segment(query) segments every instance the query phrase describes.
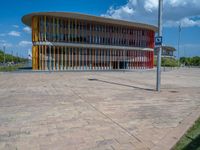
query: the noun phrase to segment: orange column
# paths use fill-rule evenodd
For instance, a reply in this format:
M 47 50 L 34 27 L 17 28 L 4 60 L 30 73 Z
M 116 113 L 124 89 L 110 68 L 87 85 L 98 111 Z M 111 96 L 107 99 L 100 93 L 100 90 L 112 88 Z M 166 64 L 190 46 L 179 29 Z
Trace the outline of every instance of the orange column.
M 39 29 L 38 21 L 38 17 L 36 16 L 35 15 L 32 19 L 32 41 L 35 42 L 39 40 L 38 37 L 39 32 L 38 27 Z

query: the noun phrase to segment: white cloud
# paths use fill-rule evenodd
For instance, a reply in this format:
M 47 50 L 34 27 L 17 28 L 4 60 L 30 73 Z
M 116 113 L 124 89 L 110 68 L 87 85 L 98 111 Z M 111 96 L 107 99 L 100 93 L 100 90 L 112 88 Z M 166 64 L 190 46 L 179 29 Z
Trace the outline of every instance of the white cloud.
M 128 6 L 123 6 L 119 9 L 117 10 L 115 9 L 111 6 L 107 12 L 108 14 L 112 14 L 112 16 L 107 15 L 107 14 L 101 16 L 103 16 L 113 18 L 118 18 L 119 19 L 123 18 L 123 14 L 126 14 L 124 15 L 128 16 L 134 13 L 134 9 Z
M 183 18 L 183 19 L 176 21 L 170 20 L 166 21 L 165 26 L 170 27 L 177 26 L 181 25 L 181 27 L 191 27 L 196 26 L 200 27 L 200 20 L 196 20 L 196 21 L 192 18 Z
M 199 0 L 164 0 L 163 15 L 164 21 L 164 25 L 167 26 L 176 26 L 181 23 L 183 27 L 199 26 L 200 24 L 200 17 L 198 17 L 200 14 L 200 4 Z M 107 11 L 106 13 L 101 15 L 101 16 L 120 19 L 132 21 L 137 21 L 157 25 L 158 4 L 158 0 L 128 0 L 128 1 L 125 5 L 118 7 L 115 8 L 111 6 Z
M 123 12 L 127 13 L 128 14 L 133 14 L 134 12 L 134 11 L 131 7 L 125 6 L 123 7 L 122 8 Z
M 11 31 L 7 34 L 11 36 L 16 36 L 17 37 L 21 36 L 21 33 L 16 31 Z
M 25 27 L 24 26 L 23 31 L 30 34 L 31 32 L 31 28 L 29 27 Z
M 13 45 L 10 43 L 5 43 L 2 45 L 8 48 L 12 47 Z
M 13 25 L 14 28 L 19 28 L 19 26 L 17 25 Z
M 12 44 L 7 42 L 8 41 L 2 40 L 0 40 L 0 47 L 4 47 L 2 46 L 8 47 L 12 47 L 13 45 Z
M 22 47 L 31 46 L 32 44 L 32 42 L 28 41 L 20 41 L 18 45 Z
M 155 9 L 157 8 L 158 4 L 158 0 L 146 0 L 144 4 L 144 6 L 145 10 L 151 12 Z

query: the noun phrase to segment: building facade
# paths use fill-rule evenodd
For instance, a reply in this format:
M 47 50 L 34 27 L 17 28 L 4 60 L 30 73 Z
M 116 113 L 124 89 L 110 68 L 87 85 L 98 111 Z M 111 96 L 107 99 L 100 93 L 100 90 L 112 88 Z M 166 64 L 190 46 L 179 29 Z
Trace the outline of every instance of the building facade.
M 170 58 L 175 59 L 174 53 L 176 50 L 174 47 L 170 46 L 164 46 L 166 45 L 162 46 L 162 50 L 161 57 Z M 154 53 L 155 57 L 157 57 L 157 54 L 158 48 L 155 48 L 155 52 Z
M 31 27 L 32 29 L 32 40 L 33 44 L 32 49 L 32 68 L 35 70 L 100 70 L 135 69 L 149 69 L 153 68 L 154 50 L 154 35 L 157 28 L 154 26 L 138 23 L 124 21 L 86 15 L 75 13 L 48 12 L 44 13 L 34 13 L 26 15 L 22 19 L 23 23 Z

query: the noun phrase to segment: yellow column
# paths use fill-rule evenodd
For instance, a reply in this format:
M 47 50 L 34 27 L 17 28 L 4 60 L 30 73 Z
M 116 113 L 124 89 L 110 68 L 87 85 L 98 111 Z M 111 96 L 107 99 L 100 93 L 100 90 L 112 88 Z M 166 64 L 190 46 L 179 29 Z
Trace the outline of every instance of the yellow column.
M 34 70 L 38 70 L 38 46 L 33 46 L 32 49 L 32 69 Z
M 42 70 L 42 65 L 41 67 L 42 61 L 42 57 L 41 46 L 38 46 L 38 64 L 39 70 Z
M 32 46 L 32 69 L 35 70 L 35 46 Z
M 45 52 L 44 57 L 45 66 L 45 70 L 47 70 L 48 69 L 47 64 L 47 58 L 48 60 L 47 51 L 47 46 L 45 44 L 44 48 Z
M 32 41 L 34 41 L 34 42 L 38 41 L 38 33 L 39 35 L 38 30 L 38 18 L 39 17 L 35 16 L 32 18 L 32 32 L 33 30 L 32 37 Z
M 38 17 L 38 41 L 41 41 L 42 37 L 41 39 L 40 30 L 40 19 L 43 17 L 39 16 Z
M 36 46 L 34 51 L 35 59 L 35 68 L 34 66 L 35 70 L 38 70 L 38 46 Z

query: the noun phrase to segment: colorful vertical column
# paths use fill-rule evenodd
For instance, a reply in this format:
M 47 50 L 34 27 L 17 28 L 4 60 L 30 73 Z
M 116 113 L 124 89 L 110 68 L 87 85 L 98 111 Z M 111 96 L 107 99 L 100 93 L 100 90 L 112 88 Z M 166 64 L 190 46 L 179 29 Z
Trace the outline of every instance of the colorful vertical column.
M 37 65 L 38 58 L 37 57 L 38 50 L 38 46 L 33 46 L 32 49 L 32 69 L 34 70 L 38 70 Z
M 35 15 L 32 19 L 32 32 L 33 30 L 32 35 L 32 40 L 33 42 L 37 42 L 39 39 L 38 38 L 39 31 L 38 27 L 39 29 L 39 24 L 37 23 L 39 23 L 37 15 L 36 17 Z
M 46 41 L 46 37 L 47 31 L 46 27 L 47 21 L 46 16 L 44 16 L 44 41 Z

